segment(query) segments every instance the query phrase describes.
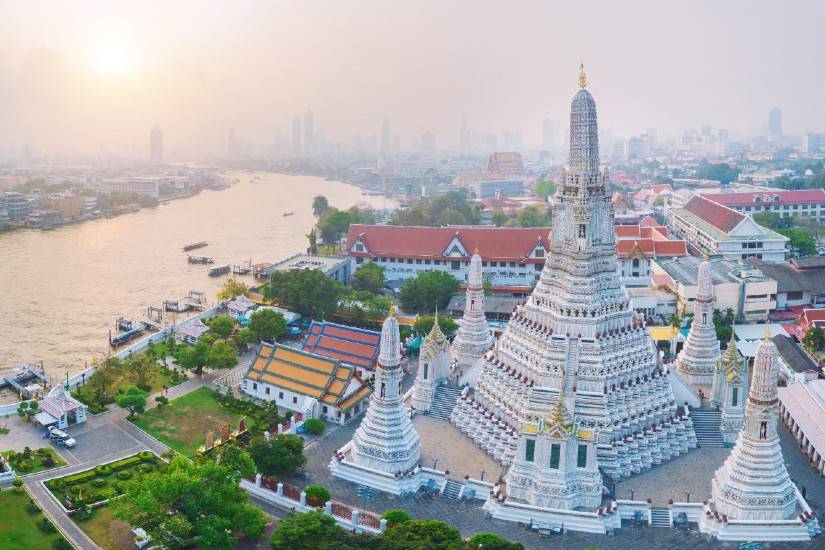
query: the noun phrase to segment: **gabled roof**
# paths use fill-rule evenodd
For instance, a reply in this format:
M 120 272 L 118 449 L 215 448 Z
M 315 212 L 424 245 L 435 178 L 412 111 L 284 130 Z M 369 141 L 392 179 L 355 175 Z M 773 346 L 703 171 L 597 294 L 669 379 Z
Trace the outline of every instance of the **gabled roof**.
M 366 396 L 370 390 L 361 380 L 354 376 L 354 368 L 342 365 L 340 361 L 282 346 L 278 344 L 269 344 L 264 342 L 259 345 L 255 358 L 246 375 L 248 379 L 281 388 L 314 398 L 323 403 L 345 409 L 355 404 L 360 398 L 352 399 L 355 395 Z
M 732 209 L 710 200 L 700 195 L 694 195 L 684 206 L 684 210 L 696 216 L 726 234 L 728 234 L 736 228 L 746 217 L 745 215 Z
M 378 357 L 381 336 L 380 332 L 346 326 L 328 322 L 319 322 L 313 321 L 308 332 L 308 337 L 303 347 L 304 351 L 330 358 L 339 360 L 347 364 L 370 370 L 374 369 Z
M 804 372 L 812 370 L 816 371 L 819 370 L 817 366 L 809 356 L 802 350 L 800 346 L 784 335 L 779 334 L 771 338 L 776 346 L 778 351 L 788 365 L 796 372 Z
M 619 258 L 624 258 L 631 257 L 637 254 L 649 258 L 687 256 L 686 241 L 679 241 L 644 239 L 622 239 L 617 241 L 617 253 Z
M 46 397 L 39 402 L 39 408 L 49 414 L 56 419 L 60 419 L 63 414 L 74 410 L 83 407 L 83 404 L 69 394 L 63 385 L 58 385 L 53 388 Z
M 821 189 L 803 190 L 731 193 L 709 194 L 704 196 L 717 203 L 727 206 L 746 206 L 770 204 L 780 205 L 789 204 L 825 203 L 825 190 Z
M 521 155 L 517 152 L 499 152 L 499 153 L 490 154 L 487 171 L 490 172 L 513 173 L 521 172 L 523 169 L 523 163 Z
M 486 261 L 522 261 L 531 254 L 540 241 L 545 250 L 549 248 L 549 228 L 499 228 L 491 226 L 458 226 L 436 227 L 377 225 L 366 225 L 352 224 L 349 229 L 347 243 L 347 252 L 353 255 L 402 257 L 415 258 L 446 258 L 444 254 L 450 242 L 456 237 L 470 256 L 477 247 L 482 258 Z M 351 249 L 359 238 L 366 248 L 366 253 L 355 252 Z

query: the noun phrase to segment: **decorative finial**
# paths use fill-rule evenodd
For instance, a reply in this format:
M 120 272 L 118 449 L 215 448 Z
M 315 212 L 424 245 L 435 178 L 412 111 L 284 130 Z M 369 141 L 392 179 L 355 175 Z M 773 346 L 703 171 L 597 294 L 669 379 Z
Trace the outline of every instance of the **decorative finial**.
M 710 260 L 709 254 L 705 253 L 703 255 L 703 260 L 707 262 L 708 261 Z
M 770 324 L 767 324 L 764 336 L 765 339 L 771 339 L 772 337 Z
M 395 307 L 393 303 L 391 303 L 388 314 L 388 317 L 393 317 L 395 314 Z
M 585 89 L 587 85 L 587 78 L 584 69 L 583 63 L 580 63 L 578 81 L 579 85 L 581 89 Z
M 474 250 L 474 255 L 477 254 L 479 254 L 479 250 L 478 243 L 476 242 Z

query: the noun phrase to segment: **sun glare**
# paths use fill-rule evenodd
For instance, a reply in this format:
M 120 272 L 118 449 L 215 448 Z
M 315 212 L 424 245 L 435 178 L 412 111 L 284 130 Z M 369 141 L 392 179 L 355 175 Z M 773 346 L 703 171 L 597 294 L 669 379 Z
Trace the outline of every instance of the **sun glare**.
M 127 48 L 121 44 L 111 43 L 106 43 L 98 46 L 94 51 L 92 57 L 92 65 L 96 72 L 102 75 L 109 76 L 126 76 L 132 73 L 135 67 L 135 59 L 133 53 Z

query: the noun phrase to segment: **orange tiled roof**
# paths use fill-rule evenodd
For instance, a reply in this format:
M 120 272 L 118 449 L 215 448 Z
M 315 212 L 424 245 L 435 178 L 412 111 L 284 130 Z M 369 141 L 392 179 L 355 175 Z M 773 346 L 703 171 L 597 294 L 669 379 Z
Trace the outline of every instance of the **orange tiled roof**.
M 322 323 L 313 321 L 308 331 L 309 335 L 303 349 L 308 352 L 339 360 L 345 363 L 371 370 L 375 368 L 378 356 L 381 336 L 379 332 L 326 322 Z

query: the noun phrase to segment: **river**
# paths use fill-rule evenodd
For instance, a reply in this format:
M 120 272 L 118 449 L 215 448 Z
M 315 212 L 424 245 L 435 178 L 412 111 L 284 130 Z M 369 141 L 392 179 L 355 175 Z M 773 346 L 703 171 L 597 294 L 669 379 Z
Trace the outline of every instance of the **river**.
M 386 200 L 382 197 L 362 196 L 359 187 L 315 177 L 256 172 L 231 172 L 228 176 L 241 181 L 225 191 L 206 190 L 195 196 L 119 217 L 64 226 L 50 231 L 28 230 L 0 233 L 0 376 L 19 364 L 42 361 L 54 379 L 83 370 L 85 364 L 108 353 L 108 331 L 120 315 L 137 320 L 145 318 L 147 305 L 161 306 L 164 299 L 185 297 L 190 290 L 204 291 L 210 304 L 226 277 L 209 278 L 206 266 L 188 264 L 183 245 L 206 240 L 209 246 L 190 253 L 214 257 L 215 265 L 274 262 L 306 249 L 306 236 L 315 222 L 310 205 L 315 195 L 324 194 L 332 206 L 345 209 L 362 201 L 381 208 Z M 284 218 L 285 211 L 295 213 Z

